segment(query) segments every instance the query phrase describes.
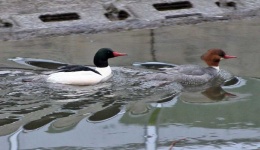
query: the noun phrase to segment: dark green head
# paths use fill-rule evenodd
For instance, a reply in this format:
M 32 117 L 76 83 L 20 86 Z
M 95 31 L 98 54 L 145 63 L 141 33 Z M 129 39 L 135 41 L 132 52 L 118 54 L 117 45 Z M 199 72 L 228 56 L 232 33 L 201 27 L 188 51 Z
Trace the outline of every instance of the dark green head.
M 107 48 L 102 48 L 98 50 L 94 57 L 94 64 L 98 67 L 107 67 L 108 65 L 108 59 L 111 58 L 120 56 L 124 56 L 128 55 L 124 53 L 120 53 L 112 50 L 113 49 Z

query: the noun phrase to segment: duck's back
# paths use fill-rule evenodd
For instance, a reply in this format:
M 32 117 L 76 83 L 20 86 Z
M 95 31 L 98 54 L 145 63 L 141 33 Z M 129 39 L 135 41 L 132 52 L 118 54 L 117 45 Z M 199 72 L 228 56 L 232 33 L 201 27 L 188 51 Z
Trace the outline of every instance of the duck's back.
M 178 66 L 177 66 L 171 69 L 167 70 L 167 74 L 172 74 L 172 73 L 174 74 L 179 73 L 187 75 L 191 75 L 198 76 L 205 74 L 205 70 L 204 67 L 202 67 L 198 65 L 180 65 Z

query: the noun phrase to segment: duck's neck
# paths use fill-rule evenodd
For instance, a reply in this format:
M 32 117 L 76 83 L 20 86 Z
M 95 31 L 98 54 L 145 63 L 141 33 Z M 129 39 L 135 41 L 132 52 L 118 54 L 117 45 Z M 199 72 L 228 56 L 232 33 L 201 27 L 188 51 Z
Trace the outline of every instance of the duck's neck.
M 219 66 L 210 66 L 213 68 L 217 70 L 218 72 L 220 70 Z

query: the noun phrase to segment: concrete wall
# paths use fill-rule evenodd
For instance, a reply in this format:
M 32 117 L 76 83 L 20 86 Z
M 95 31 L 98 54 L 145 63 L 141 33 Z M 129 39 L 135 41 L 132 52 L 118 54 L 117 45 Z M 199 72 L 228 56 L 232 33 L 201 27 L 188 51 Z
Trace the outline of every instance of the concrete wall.
M 92 33 L 128 30 L 131 29 L 150 28 L 154 28 L 167 25 L 188 24 L 192 24 L 207 21 L 213 21 L 235 19 L 247 17 L 258 16 L 259 14 L 260 0 L 238 0 L 234 1 L 220 0 L 188 0 L 184 1 L 176 0 L 121 0 L 76 0 L 72 1 L 68 0 L 56 0 L 58 1 L 47 0 L 43 1 L 39 0 L 28 0 L 24 1 L 16 0 L 0 0 L 0 40 L 7 40 L 26 39 L 34 37 L 42 37 L 72 34 L 87 33 Z

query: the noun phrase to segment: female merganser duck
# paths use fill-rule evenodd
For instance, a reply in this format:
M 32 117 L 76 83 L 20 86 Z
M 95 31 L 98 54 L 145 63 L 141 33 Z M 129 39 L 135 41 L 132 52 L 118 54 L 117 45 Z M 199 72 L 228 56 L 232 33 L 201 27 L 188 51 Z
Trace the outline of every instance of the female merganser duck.
M 236 58 L 236 56 L 227 55 L 223 50 L 219 49 L 211 49 L 201 56 L 201 59 L 205 61 L 207 63 L 208 67 L 204 67 L 196 65 L 180 65 L 170 69 L 168 69 L 160 73 L 150 74 L 148 76 L 149 80 L 153 79 L 157 80 L 161 80 L 174 81 L 182 84 L 183 85 L 191 85 L 195 86 L 199 85 L 203 85 L 210 82 L 211 81 L 216 81 L 213 79 L 219 80 L 219 78 L 221 82 L 228 80 L 233 77 L 231 74 L 226 71 L 219 69 L 219 64 L 220 60 L 225 59 Z
M 96 67 L 95 69 L 90 68 L 85 66 L 77 65 L 69 65 L 63 66 L 59 68 L 58 69 L 59 72 L 48 75 L 47 82 L 56 83 L 66 84 L 77 85 L 91 85 L 108 80 L 112 75 L 112 71 L 109 65 L 108 64 L 108 59 L 110 58 L 127 55 L 127 54 L 114 51 L 108 48 L 100 48 L 94 57 L 94 63 Z

